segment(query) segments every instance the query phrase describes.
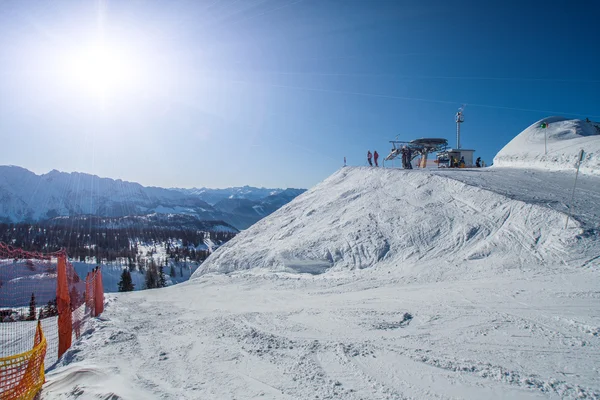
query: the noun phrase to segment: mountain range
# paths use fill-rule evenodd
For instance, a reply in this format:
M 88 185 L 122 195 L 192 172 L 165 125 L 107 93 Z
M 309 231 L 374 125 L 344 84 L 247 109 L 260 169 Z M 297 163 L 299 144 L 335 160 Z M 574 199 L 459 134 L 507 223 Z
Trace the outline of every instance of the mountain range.
M 238 188 L 220 189 L 170 189 L 155 187 L 146 187 L 137 183 L 98 177 L 94 175 L 76 172 L 68 173 L 53 170 L 45 174 L 39 175 L 19 166 L 0 166 L 0 222 L 14 223 L 21 222 L 36 222 L 61 217 L 92 215 L 100 217 L 114 217 L 139 216 L 155 214 L 175 214 L 191 216 L 200 221 L 222 221 L 240 230 L 247 228 L 262 218 L 270 214 L 305 191 L 304 189 L 275 189 L 257 188 L 246 186 Z

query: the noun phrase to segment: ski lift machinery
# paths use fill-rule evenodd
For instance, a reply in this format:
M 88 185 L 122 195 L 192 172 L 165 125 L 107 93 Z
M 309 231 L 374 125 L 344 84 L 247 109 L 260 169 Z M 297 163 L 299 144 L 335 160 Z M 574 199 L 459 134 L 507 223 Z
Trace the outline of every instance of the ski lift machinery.
M 421 160 L 419 167 L 424 169 L 426 166 L 428 154 L 435 152 L 443 152 L 447 150 L 448 140 L 441 138 L 422 138 L 409 141 L 400 141 L 396 140 L 390 141 L 392 148 L 389 155 L 383 160 L 388 161 L 392 161 L 397 157 L 402 155 L 402 148 L 408 148 L 413 152 L 410 161 L 420 156 Z
M 462 105 L 459 109 L 455 116 L 456 128 L 456 148 L 448 148 L 448 140 L 441 138 L 423 138 L 410 141 L 401 141 L 395 140 L 390 142 L 393 146 L 391 152 L 383 161 L 390 161 L 401 155 L 404 147 L 412 151 L 410 162 L 415 158 L 421 156 L 420 168 L 426 168 L 427 158 L 429 153 L 437 152 L 436 161 L 438 167 L 452 167 L 451 159 L 459 160 L 463 159 L 464 163 L 463 167 L 473 167 L 473 154 L 476 150 L 468 149 L 462 149 L 460 141 L 460 134 L 461 124 L 464 123 L 464 111 L 465 105 Z

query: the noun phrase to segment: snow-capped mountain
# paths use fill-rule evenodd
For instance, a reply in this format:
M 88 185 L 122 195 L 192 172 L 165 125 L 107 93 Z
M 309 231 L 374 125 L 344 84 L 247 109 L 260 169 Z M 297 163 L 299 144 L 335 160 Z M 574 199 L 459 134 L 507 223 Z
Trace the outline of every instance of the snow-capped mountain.
M 281 190 L 245 188 L 223 189 L 217 190 L 239 198 L 247 195 L 253 198 L 265 193 L 269 207 L 264 207 L 264 212 L 239 216 L 229 211 L 222 211 L 205 202 L 199 194 L 193 191 L 177 190 L 154 187 L 145 187 L 137 183 L 115 180 L 82 173 L 65 173 L 54 170 L 46 174 L 37 175 L 23 168 L 14 166 L 0 166 L 0 221 L 9 222 L 33 222 L 61 216 L 92 215 L 107 217 L 118 217 L 134 215 L 163 214 L 193 215 L 200 220 L 211 221 L 223 221 L 240 229 L 246 228 L 274 210 L 273 204 L 283 204 L 292 198 L 288 190 Z M 259 199 L 256 204 L 262 204 Z
M 257 215 L 264 216 L 268 215 L 275 211 L 282 206 L 288 203 L 298 196 L 306 191 L 305 189 L 285 189 L 259 200 L 253 200 L 241 198 L 231 198 L 223 199 L 214 204 L 214 208 L 220 211 L 245 216 L 253 216 Z
M 248 186 L 241 187 L 236 187 L 221 189 L 199 188 L 186 189 L 176 188 L 173 189 L 183 193 L 197 196 L 204 201 L 212 205 L 213 205 L 224 199 L 244 199 L 258 201 L 268 196 L 277 194 L 283 191 L 285 189 L 277 189 L 259 188 Z

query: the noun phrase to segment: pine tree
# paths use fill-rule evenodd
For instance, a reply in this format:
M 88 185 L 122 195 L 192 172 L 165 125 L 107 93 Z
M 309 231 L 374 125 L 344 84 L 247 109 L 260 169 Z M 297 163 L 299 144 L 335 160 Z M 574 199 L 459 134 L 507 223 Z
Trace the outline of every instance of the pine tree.
M 43 307 L 40 311 L 39 315 L 39 319 L 46 318 L 47 318 L 58 315 L 57 301 L 56 298 L 55 299 L 48 301 L 47 305 Z
M 156 288 L 156 283 L 157 285 L 156 279 L 151 269 L 149 269 L 146 271 L 145 278 L 145 288 L 147 289 L 151 289 Z
M 146 271 L 145 278 L 146 289 L 150 289 L 157 288 L 159 283 L 158 269 L 156 266 L 156 264 L 152 258 L 151 260 L 148 267 Z
M 170 276 L 172 277 L 176 277 L 176 271 L 173 264 L 171 264 L 170 271 Z M 1 284 L 0 286 L 1 288 Z
M 27 320 L 35 320 L 36 318 L 36 302 L 34 293 L 32 293 L 32 294 L 29 306 L 29 314 Z
M 121 275 L 121 279 L 118 284 L 118 291 L 120 292 L 124 292 L 133 291 L 135 286 L 132 281 L 131 273 L 130 272 L 127 268 L 123 270 Z

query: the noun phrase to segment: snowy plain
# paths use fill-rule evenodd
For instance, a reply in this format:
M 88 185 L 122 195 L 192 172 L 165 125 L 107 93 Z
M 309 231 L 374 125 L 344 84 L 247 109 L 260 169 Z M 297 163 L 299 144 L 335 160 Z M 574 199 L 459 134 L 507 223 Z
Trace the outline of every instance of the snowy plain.
M 580 148 L 565 144 L 580 137 L 558 136 L 566 148 L 561 169 L 528 162 L 539 158 L 539 143 L 534 144 L 514 163 L 492 168 L 453 170 L 404 170 L 358 167 L 343 168 L 290 203 L 243 232 L 213 253 L 188 282 L 162 289 L 108 295 L 106 310 L 48 374 L 41 399 L 334 399 L 456 399 L 600 398 L 600 178 L 592 167 L 581 175 L 571 204 L 574 173 L 571 154 Z M 599 146 L 600 136 L 589 135 L 586 146 Z

